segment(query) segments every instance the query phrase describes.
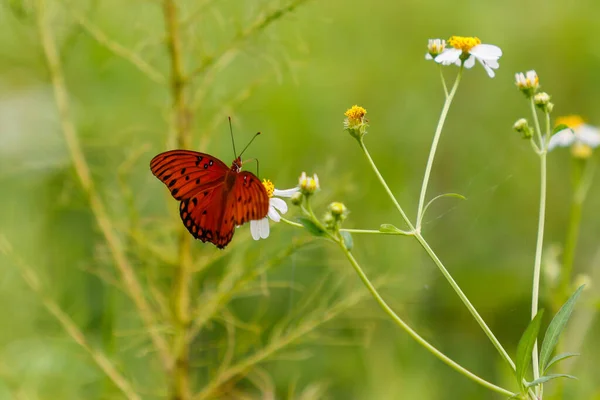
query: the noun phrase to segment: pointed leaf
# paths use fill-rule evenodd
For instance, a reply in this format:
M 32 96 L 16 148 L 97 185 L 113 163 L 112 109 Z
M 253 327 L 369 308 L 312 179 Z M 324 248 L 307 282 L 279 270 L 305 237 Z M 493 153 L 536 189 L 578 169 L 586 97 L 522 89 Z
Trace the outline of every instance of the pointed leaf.
M 344 244 L 347 250 L 351 251 L 353 247 L 353 239 L 351 234 L 350 233 L 350 232 L 345 231 L 341 231 L 340 234 L 341 235 L 344 242 Z
M 551 359 L 545 367 L 543 371 L 544 371 L 544 373 L 554 364 L 565 359 L 573 357 L 578 356 L 581 354 L 579 353 L 575 353 L 569 352 L 567 353 L 562 353 L 557 355 Z
M 553 129 L 552 134 L 553 135 L 561 131 L 566 129 L 570 129 L 568 125 L 564 124 L 559 124 L 561 125 L 558 125 Z
M 297 217 L 298 222 L 304 226 L 307 230 L 308 231 L 315 236 L 324 236 L 325 232 L 313 222 L 310 218 L 302 216 L 298 216 L 300 217 Z
M 467 200 L 465 199 L 467 198 L 462 195 L 455 193 L 447 193 L 436 196 L 427 203 L 422 212 L 421 219 L 426 212 L 430 205 L 435 201 L 441 198 L 445 197 L 449 197 L 458 198 L 462 200 Z
M 380 226 L 379 231 L 383 233 L 397 234 L 402 235 L 411 235 L 411 233 L 401 230 L 393 225 L 391 224 L 383 224 L 381 225 Z
M 543 310 L 540 310 L 533 320 L 531 320 L 520 340 L 517 347 L 516 368 L 515 372 L 517 381 L 521 388 L 523 386 L 523 380 L 528 369 L 531 363 L 532 355 L 532 351 L 538 335 L 540 328 L 543 314 Z
M 540 369 L 545 370 L 548 362 L 562 332 L 571 314 L 576 301 L 583 289 L 584 285 L 582 285 L 574 292 L 557 313 L 554 317 L 546 330 L 540 352 Z
M 533 381 L 526 384 L 527 387 L 533 387 L 538 385 L 549 381 L 553 379 L 559 378 L 563 377 L 561 378 L 577 379 L 576 377 L 571 375 L 565 374 L 548 374 L 550 375 L 543 376 Z

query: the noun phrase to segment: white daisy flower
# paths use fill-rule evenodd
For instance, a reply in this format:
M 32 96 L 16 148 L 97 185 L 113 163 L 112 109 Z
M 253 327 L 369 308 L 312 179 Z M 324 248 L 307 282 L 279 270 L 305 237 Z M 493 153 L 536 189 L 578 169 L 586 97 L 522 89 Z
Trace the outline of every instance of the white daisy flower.
M 551 150 L 556 147 L 560 147 L 579 146 L 583 145 L 592 148 L 598 147 L 600 144 L 600 130 L 596 127 L 586 124 L 580 116 L 576 115 L 557 118 L 556 123 L 558 125 L 565 125 L 569 127 L 562 130 L 553 135 L 550 140 L 548 146 L 548 150 Z
M 496 46 L 488 44 L 481 44 L 481 40 L 476 37 L 470 37 L 452 36 L 447 43 L 452 48 L 448 48 L 435 58 L 435 61 L 444 65 L 449 65 L 454 64 L 458 66 L 462 65 L 466 68 L 472 68 L 476 59 L 481 63 L 490 77 L 495 77 L 494 69 L 499 68 L 498 59 L 502 56 L 502 52 L 500 48 Z
M 275 222 L 278 222 L 282 219 L 280 214 L 284 214 L 288 211 L 288 207 L 285 201 L 279 197 L 289 198 L 299 191 L 298 187 L 290 189 L 282 190 L 275 189 L 273 183 L 269 180 L 264 179 L 263 182 L 269 196 L 269 208 L 267 216 L 260 220 L 250 220 L 250 229 L 252 237 L 255 240 L 266 239 L 270 234 L 269 218 Z

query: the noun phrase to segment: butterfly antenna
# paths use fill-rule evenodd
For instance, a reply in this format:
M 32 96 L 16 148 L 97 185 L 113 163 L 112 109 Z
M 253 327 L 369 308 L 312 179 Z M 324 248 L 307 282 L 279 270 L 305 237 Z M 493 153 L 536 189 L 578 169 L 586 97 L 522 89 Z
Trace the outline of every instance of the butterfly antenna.
M 237 158 L 235 146 L 235 143 L 233 135 L 232 126 L 231 118 L 232 117 L 228 116 L 229 126 L 230 128 L 230 132 L 232 143 L 234 155 L 234 158 Z
M 257 132 L 254 136 L 244 148 L 240 154 L 239 157 L 243 156 L 242 155 L 250 145 L 255 139 L 257 136 L 261 134 L 261 132 Z

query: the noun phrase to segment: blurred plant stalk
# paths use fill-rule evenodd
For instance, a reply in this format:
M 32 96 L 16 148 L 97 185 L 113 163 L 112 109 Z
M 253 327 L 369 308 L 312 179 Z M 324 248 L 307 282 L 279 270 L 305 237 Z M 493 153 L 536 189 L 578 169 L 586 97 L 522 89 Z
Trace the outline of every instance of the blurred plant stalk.
M 190 348 L 190 284 L 192 280 L 192 264 L 190 248 L 191 244 L 191 237 L 183 225 L 180 225 L 178 264 L 173 292 L 173 312 L 175 333 L 172 346 L 175 358 L 172 382 L 173 386 L 171 396 L 172 400 L 187 400 L 191 397 L 190 386 L 190 362 L 189 358 Z M 170 87 L 172 99 L 172 122 L 177 148 L 188 149 L 192 147 L 191 121 L 192 115 L 188 106 L 185 92 L 187 88 L 187 80 L 185 74 L 177 6 L 174 0 L 163 0 L 163 11 L 166 33 L 166 43 L 169 53 L 171 69 Z M 168 137 L 166 143 L 172 143 L 172 139 Z
M 68 94 L 60 58 L 47 11 L 47 5 L 45 0 L 38 0 L 36 4 L 36 21 L 44 54 L 48 68 L 63 133 L 77 177 L 90 203 L 90 208 L 105 239 L 116 267 L 122 278 L 124 287 L 135 305 L 151 339 L 153 345 L 159 356 L 162 368 L 166 371 L 171 371 L 173 362 L 167 341 L 156 328 L 157 322 L 155 313 L 147 301 L 142 288 L 131 264 L 126 255 L 124 247 L 108 214 L 104 203 L 97 191 L 92 180 L 89 166 L 79 141 L 75 125 L 71 117 Z

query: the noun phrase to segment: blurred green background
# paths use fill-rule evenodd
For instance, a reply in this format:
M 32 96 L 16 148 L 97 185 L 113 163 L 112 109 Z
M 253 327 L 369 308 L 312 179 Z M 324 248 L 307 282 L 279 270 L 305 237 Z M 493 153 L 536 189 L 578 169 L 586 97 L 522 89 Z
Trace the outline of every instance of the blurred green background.
M 264 133 L 245 154 L 260 159 L 260 173 L 281 188 L 293 187 L 302 171 L 319 174 L 322 190 L 316 198 L 322 208 L 331 201 L 343 201 L 351 211 L 346 227 L 376 229 L 384 222 L 404 226 L 355 143 L 342 129 L 344 111 L 355 103 L 367 108 L 371 127 L 366 142 L 382 173 L 411 217 L 416 213 L 418 194 L 428 152 L 443 100 L 437 66 L 424 60 L 428 38 L 473 35 L 504 50 L 497 76 L 491 80 L 479 65 L 466 72 L 449 115 L 432 174 L 429 197 L 446 192 L 459 192 L 469 200 L 444 199 L 433 206 L 426 217 L 424 235 L 511 355 L 529 318 L 538 203 L 538 158 L 510 127 L 517 118 L 529 116 L 527 102 L 514 86 L 514 72 L 535 69 L 555 105 L 554 115 L 577 114 L 600 126 L 600 50 L 597 45 L 600 3 L 591 0 L 574 2 L 388 1 L 309 1 L 239 41 L 259 18 L 290 3 L 282 1 L 183 1 L 178 2 L 186 72 L 227 51 L 227 56 L 195 77 L 186 91 L 193 116 L 194 149 L 215 155 L 229 164 L 233 158 L 226 117 L 231 114 L 238 149 L 257 131 Z M 41 299 L 24 282 L 16 265 L 23 261 L 37 274 L 47 295 L 80 327 L 90 344 L 106 353 L 144 398 L 169 398 L 169 388 L 133 305 L 119 287 L 119 277 L 73 169 L 61 128 L 37 27 L 35 1 L 3 0 L 0 7 L 0 231 L 7 253 L 0 256 L 0 399 L 115 399 L 123 396 L 46 310 Z M 217 260 L 190 281 L 195 302 L 207 300 L 234 265 L 246 274 L 286 251 L 290 252 L 267 272 L 254 278 L 246 293 L 236 294 L 193 343 L 191 365 L 194 392 L 213 378 L 227 352 L 227 328 L 235 325 L 234 361 L 268 346 L 278 328 L 290 329 L 349 296 L 363 296 L 329 321 L 227 382 L 214 398 L 333 399 L 488 399 L 503 398 L 463 378 L 426 352 L 384 316 L 343 257 L 333 245 L 320 241 L 303 245 L 309 234 L 279 223 L 266 241 L 252 242 L 247 225 L 239 228 L 231 244 L 222 252 L 200 242 L 192 243 L 194 260 Z M 175 144 L 169 140 L 171 97 L 167 84 L 156 82 L 91 35 L 90 26 L 151 65 L 166 79 L 170 72 L 161 2 L 148 0 L 50 1 L 45 8 L 60 51 L 75 125 L 98 190 L 150 301 L 167 319 L 174 268 L 159 257 L 176 258 L 179 222 L 176 203 L 147 168 L 150 158 Z M 492 382 L 516 390 L 510 371 L 429 258 L 414 240 L 398 237 L 356 236 L 354 253 L 371 278 L 384 277 L 382 292 L 393 308 L 427 339 L 458 362 Z M 593 318 L 598 302 L 596 281 L 580 300 L 572 328 L 572 349 L 583 353 L 571 370 L 581 380 L 566 382 L 565 399 L 600 399 L 596 361 L 600 355 L 598 322 Z M 571 161 L 568 150 L 559 150 L 550 154 L 546 248 L 563 242 L 569 214 Z M 595 184 L 586 202 L 574 272 L 594 275 L 600 261 L 599 185 Z M 443 72 L 450 81 L 458 69 L 448 66 Z M 156 327 L 169 336 L 169 326 Z

